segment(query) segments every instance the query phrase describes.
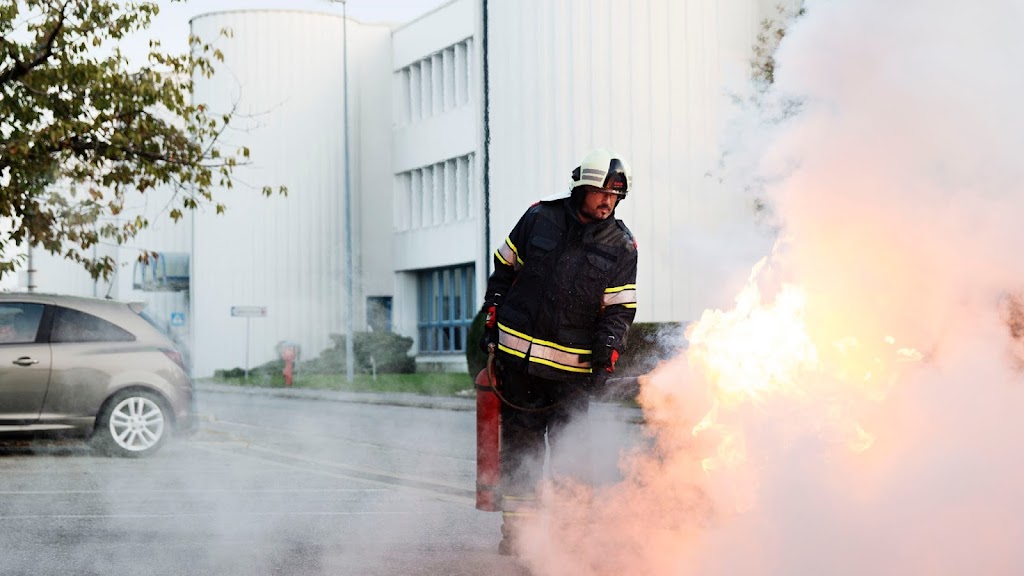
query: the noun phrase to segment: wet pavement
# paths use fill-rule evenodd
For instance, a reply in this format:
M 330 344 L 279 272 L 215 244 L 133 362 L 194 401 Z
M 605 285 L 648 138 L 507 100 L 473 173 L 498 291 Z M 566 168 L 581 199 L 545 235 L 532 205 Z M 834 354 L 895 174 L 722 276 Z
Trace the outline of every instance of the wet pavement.
M 151 458 L 137 460 L 102 457 L 77 440 L 0 441 L 0 574 L 246 574 L 324 575 L 329 574 L 527 574 L 514 559 L 496 554 L 500 515 L 475 510 L 475 401 L 471 398 L 439 398 L 400 394 L 370 394 L 294 389 L 251 389 L 202 383 L 198 388 L 201 429 L 190 439 L 176 439 Z M 626 445 L 637 438 L 629 409 L 597 406 L 592 416 L 598 435 Z M 610 452 L 598 467 L 613 477 L 615 456 Z

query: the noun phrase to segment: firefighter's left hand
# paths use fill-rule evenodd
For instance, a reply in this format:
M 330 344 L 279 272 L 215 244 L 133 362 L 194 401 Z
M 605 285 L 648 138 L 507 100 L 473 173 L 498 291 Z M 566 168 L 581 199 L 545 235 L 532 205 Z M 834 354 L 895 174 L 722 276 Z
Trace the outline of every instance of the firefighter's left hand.
M 610 373 L 614 373 L 615 369 L 615 365 L 619 356 L 618 351 L 612 348 L 609 348 L 604 350 L 596 349 L 591 361 L 594 372 L 600 371 Z
M 615 365 L 619 356 L 618 350 L 612 349 L 610 355 L 610 360 L 608 364 L 605 368 L 605 370 L 609 375 L 615 371 Z
M 619 356 L 618 351 L 613 348 L 608 348 L 604 350 L 596 350 L 592 362 L 592 377 L 587 390 L 592 394 L 602 394 L 606 381 L 615 372 L 615 364 Z
M 591 364 L 595 371 L 599 368 L 610 373 L 614 372 L 619 353 L 615 346 L 616 342 L 616 338 L 609 334 L 604 341 L 598 342 L 594 344 L 591 360 Z

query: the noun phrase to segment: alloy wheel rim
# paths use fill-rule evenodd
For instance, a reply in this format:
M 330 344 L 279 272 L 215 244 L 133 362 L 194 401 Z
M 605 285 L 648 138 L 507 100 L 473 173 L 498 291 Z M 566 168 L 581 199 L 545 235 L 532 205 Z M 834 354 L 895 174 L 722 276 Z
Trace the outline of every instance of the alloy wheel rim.
M 118 446 L 128 451 L 141 451 L 151 448 L 157 444 L 163 436 L 164 424 L 163 412 L 155 402 L 145 397 L 137 396 L 125 399 L 116 405 L 111 414 L 109 424 L 111 436 Z

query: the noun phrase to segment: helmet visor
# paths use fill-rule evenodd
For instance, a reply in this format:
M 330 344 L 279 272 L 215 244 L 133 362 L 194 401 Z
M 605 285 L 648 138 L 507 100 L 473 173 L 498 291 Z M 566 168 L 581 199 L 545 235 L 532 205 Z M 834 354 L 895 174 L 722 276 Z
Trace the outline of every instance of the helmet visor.
M 625 196 L 628 192 L 628 181 L 625 167 L 619 159 L 613 158 L 610 162 L 606 178 L 605 177 L 603 188 L 621 196 Z

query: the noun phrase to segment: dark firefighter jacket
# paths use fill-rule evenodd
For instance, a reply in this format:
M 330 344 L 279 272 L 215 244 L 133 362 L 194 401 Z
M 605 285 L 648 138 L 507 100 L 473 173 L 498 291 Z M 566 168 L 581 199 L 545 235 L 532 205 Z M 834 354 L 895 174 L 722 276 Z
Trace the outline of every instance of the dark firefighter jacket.
M 591 359 L 595 348 L 610 345 L 621 353 L 636 310 L 636 286 L 637 254 L 635 240 L 625 224 L 613 217 L 585 224 L 581 223 L 568 199 L 538 202 L 526 211 L 494 256 L 494 270 L 488 282 L 485 306 L 496 305 L 498 332 L 498 355 L 503 363 L 515 365 L 538 377 L 574 382 L 589 381 L 592 372 Z

